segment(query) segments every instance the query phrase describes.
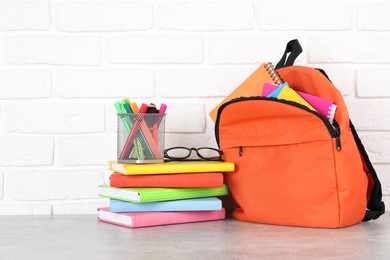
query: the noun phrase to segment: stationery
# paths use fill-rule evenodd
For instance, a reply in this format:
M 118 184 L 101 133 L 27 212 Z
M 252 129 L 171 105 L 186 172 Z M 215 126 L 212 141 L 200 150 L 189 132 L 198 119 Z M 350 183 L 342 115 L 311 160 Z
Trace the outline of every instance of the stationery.
M 212 172 L 230 172 L 234 171 L 234 162 L 218 161 L 174 161 L 161 163 L 145 164 L 133 164 L 121 163 L 114 161 L 109 161 L 109 169 L 115 172 L 120 173 L 126 175 L 135 175 L 156 174 L 160 174 L 188 173 Z
M 136 138 L 135 142 L 135 146 L 132 150 L 130 154 L 130 156 L 137 158 L 144 159 L 145 159 L 145 156 L 144 149 L 146 149 L 150 152 L 150 149 L 147 144 L 143 141 L 145 139 L 141 136 L 139 134 Z M 127 97 L 120 102 L 116 102 L 115 101 L 114 106 L 118 114 L 132 113 L 131 109 L 130 108 L 127 103 L 129 100 Z M 127 133 L 131 133 L 130 132 L 133 126 L 133 123 L 128 116 L 122 115 L 124 116 L 120 116 L 121 119 L 125 129 Z
M 275 90 L 268 95 L 267 97 L 277 97 L 278 99 L 282 99 L 295 102 L 305 106 L 311 110 L 316 111 L 310 104 L 299 95 L 296 91 L 289 87 L 287 82 L 285 82 Z
M 110 212 L 139 212 L 162 211 L 194 211 L 217 210 L 222 210 L 222 201 L 215 197 L 205 197 L 207 198 L 188 199 L 176 200 L 159 202 L 139 203 L 135 203 L 122 201 L 118 200 L 110 199 Z
M 240 85 L 232 92 L 221 102 L 215 107 L 212 110 L 209 114 L 212 119 L 215 123 L 219 107 L 223 104 L 235 98 L 253 96 L 257 96 L 261 93 L 261 89 L 264 83 L 274 83 L 278 85 L 282 84 L 282 81 L 271 63 L 267 62 L 260 65 L 260 67 L 255 71 Z
M 137 104 L 135 103 L 137 102 L 132 102 L 130 103 L 130 107 L 132 111 L 132 112 L 136 114 L 137 113 L 139 113 L 139 109 Z
M 320 97 L 302 92 L 300 91 L 295 91 L 306 101 L 320 114 L 328 119 L 330 123 L 333 123 L 334 118 L 337 107 L 331 100 Z M 271 84 L 265 83 L 263 89 L 262 96 L 267 96 L 278 88 L 278 86 L 273 84 Z
M 110 212 L 108 208 L 98 208 L 98 217 L 99 221 L 105 222 L 113 224 L 130 228 L 145 227 L 163 225 L 185 223 L 206 221 L 217 220 L 221 220 L 225 218 L 225 209 L 208 211 L 193 211 L 171 212 L 150 212 L 122 213 L 118 213 Z
M 163 157 L 156 143 L 156 141 L 152 135 L 142 115 L 138 115 L 140 116 L 135 116 L 135 120 L 130 132 L 126 140 L 119 157 L 121 159 L 128 159 L 131 148 L 135 137 L 139 130 L 143 135 L 144 139 L 144 140 L 150 149 L 152 158 L 155 159 L 163 159 Z M 146 104 L 142 104 L 142 105 L 139 110 L 139 114 L 143 114 L 147 112 L 148 107 Z
M 298 94 L 310 104 L 315 108 L 315 110 L 326 118 L 327 118 L 330 123 L 333 124 L 333 122 L 335 114 L 337 107 L 332 101 L 324 98 L 297 91 Z
M 111 174 L 110 179 L 110 186 L 113 187 L 221 187 L 223 184 L 223 177 L 222 173 L 217 173 L 210 172 L 206 173 L 188 173 L 166 174 L 140 175 L 124 175 L 119 173 L 115 173 Z
M 107 198 L 120 200 L 137 203 L 164 201 L 194 198 L 211 197 L 227 195 L 228 191 L 226 184 L 221 187 L 201 188 L 122 188 L 112 187 L 108 185 L 99 185 L 99 196 Z

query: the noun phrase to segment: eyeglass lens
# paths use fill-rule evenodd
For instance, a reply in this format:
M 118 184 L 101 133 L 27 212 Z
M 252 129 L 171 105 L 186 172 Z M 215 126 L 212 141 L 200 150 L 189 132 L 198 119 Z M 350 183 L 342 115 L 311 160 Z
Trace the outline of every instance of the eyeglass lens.
M 200 156 L 202 158 L 212 159 L 213 158 L 220 158 L 220 154 L 218 150 L 216 150 L 208 148 L 201 148 L 197 149 L 198 156 Z
M 178 147 L 174 147 L 165 150 L 165 156 L 172 159 L 185 159 L 191 157 L 197 156 L 203 159 L 220 159 L 221 155 L 220 151 L 216 149 L 207 147 L 196 148 Z M 196 151 L 193 154 L 192 151 Z

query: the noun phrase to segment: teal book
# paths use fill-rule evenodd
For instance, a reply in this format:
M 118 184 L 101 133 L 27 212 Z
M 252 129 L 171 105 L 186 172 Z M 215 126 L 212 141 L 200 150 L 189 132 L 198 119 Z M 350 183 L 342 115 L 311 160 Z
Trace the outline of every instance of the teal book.
M 222 196 L 228 194 L 228 189 L 226 183 L 221 187 L 195 188 L 122 188 L 112 187 L 108 185 L 99 185 L 99 196 L 101 197 L 125 201 L 137 203 L 165 201 L 194 198 L 211 197 Z
M 205 198 L 187 199 L 167 201 L 156 202 L 142 203 L 135 203 L 118 200 L 110 199 L 110 212 L 139 212 L 162 211 L 194 211 L 217 210 L 222 210 L 222 201 L 215 197 L 207 197 Z

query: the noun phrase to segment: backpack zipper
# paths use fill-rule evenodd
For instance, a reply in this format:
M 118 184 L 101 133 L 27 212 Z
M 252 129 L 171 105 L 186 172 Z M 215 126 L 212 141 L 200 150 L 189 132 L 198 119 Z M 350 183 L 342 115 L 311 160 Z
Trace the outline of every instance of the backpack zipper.
M 334 120 L 334 122 L 333 126 L 335 127 L 335 131 L 336 145 L 336 149 L 339 153 L 342 149 L 342 147 L 340 138 L 340 134 L 341 134 L 339 126 L 337 122 L 337 121 Z
M 305 106 L 295 102 L 281 99 L 265 97 L 261 96 L 254 96 L 252 97 L 241 97 L 233 99 L 227 102 L 220 106 L 218 110 L 215 126 L 215 133 L 216 139 L 218 146 L 220 145 L 219 134 L 219 126 L 220 116 L 224 108 L 230 104 L 243 101 L 257 100 L 261 100 L 273 102 L 277 102 L 287 104 L 307 111 L 313 114 L 322 120 L 327 128 L 329 133 L 332 138 L 335 138 L 336 142 L 336 150 L 341 152 L 342 147 L 340 136 L 341 135 L 340 128 L 336 120 L 334 120 L 333 125 L 323 116 L 317 112 L 312 110 Z M 239 156 L 242 156 L 242 148 L 240 145 L 239 150 Z

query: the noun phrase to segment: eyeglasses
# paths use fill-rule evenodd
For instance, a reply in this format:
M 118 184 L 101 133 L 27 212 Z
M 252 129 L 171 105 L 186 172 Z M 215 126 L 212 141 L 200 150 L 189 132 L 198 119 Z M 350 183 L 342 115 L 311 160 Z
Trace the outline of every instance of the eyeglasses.
M 164 153 L 165 161 L 198 161 L 202 160 L 213 161 L 223 161 L 222 158 L 223 152 L 217 149 L 209 147 L 192 148 L 182 147 L 174 147 L 166 149 L 165 148 Z M 200 157 L 197 159 L 188 159 L 191 155 L 192 151 L 195 151 L 197 156 Z

